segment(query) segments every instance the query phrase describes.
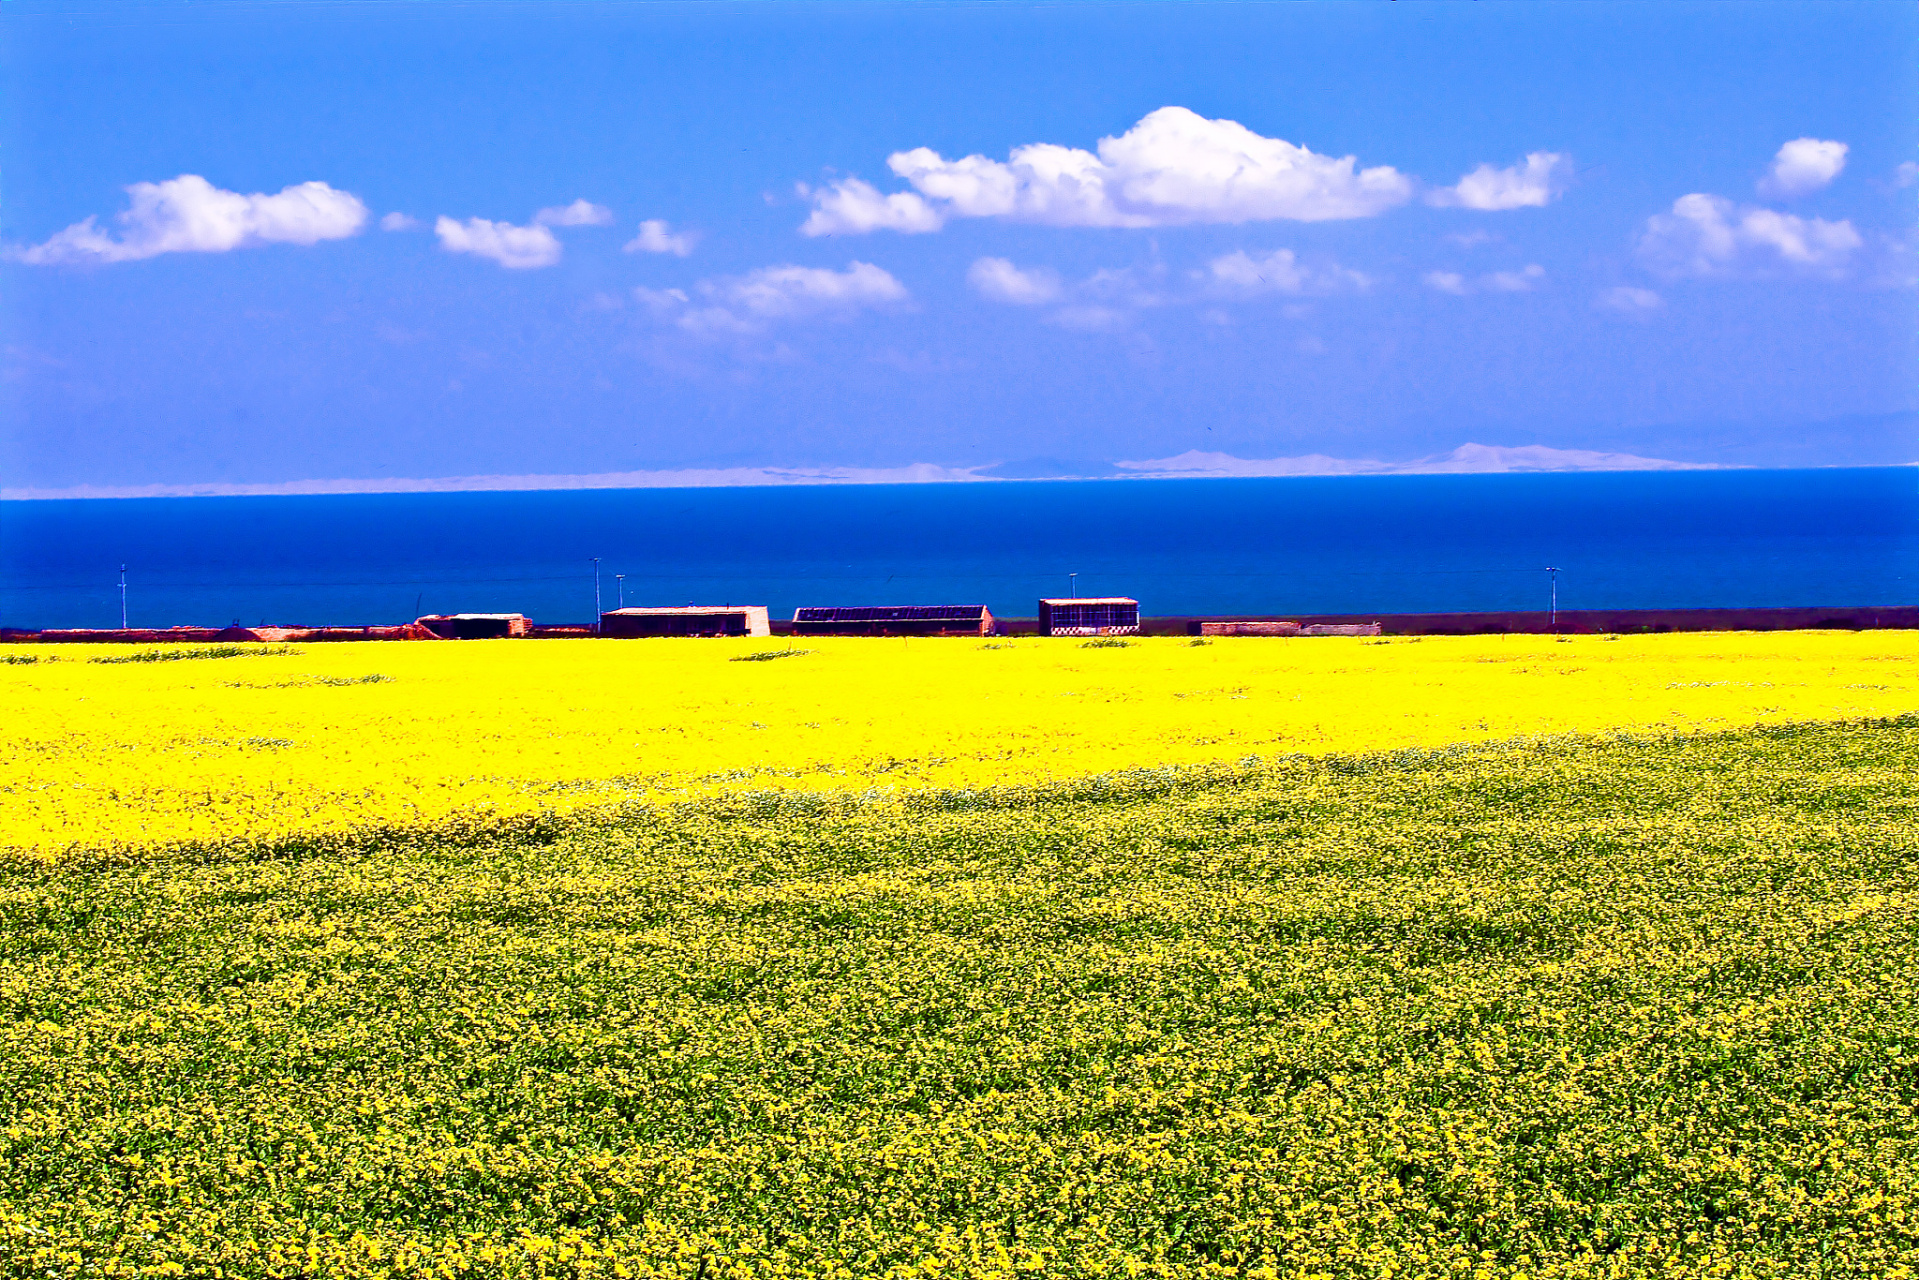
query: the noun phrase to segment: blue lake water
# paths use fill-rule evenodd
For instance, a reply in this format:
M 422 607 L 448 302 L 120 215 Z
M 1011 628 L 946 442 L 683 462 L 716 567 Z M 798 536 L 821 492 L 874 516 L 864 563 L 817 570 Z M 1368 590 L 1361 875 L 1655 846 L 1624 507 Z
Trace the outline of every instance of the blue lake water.
M 1919 467 L 1826 470 L 1025 483 L 8 502 L 0 505 L 0 626 L 118 626 L 118 566 L 128 565 L 131 625 L 397 622 L 428 612 L 518 611 L 544 622 L 589 621 L 594 611 L 592 557 L 599 556 L 603 603 L 766 603 L 778 618 L 801 604 L 985 603 L 999 616 L 1032 616 L 1036 597 L 1070 592 L 1137 596 L 1147 614 L 1391 613 L 1545 608 L 1548 564 L 1559 566 L 1562 609 L 1919 604 Z

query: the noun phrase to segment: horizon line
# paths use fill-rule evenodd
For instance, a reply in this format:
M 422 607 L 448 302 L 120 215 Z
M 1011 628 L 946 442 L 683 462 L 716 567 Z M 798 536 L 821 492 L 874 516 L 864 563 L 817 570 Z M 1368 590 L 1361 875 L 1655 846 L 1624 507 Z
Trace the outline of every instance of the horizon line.
M 805 486 L 1227 478 L 1297 478 L 1368 475 L 1723 469 L 1717 464 L 1687 463 L 1620 453 L 1558 449 L 1537 445 L 1513 447 L 1467 443 L 1448 453 L 1398 463 L 1315 454 L 1267 459 L 1242 459 L 1230 454 L 1192 450 L 1168 458 L 1092 463 L 1034 460 L 1034 464 L 1060 467 L 1056 474 L 1015 476 L 989 474 L 997 468 L 1022 464 L 997 461 L 964 468 L 921 462 L 899 467 L 854 467 L 840 466 L 688 468 L 569 474 L 470 475 L 438 478 L 316 479 L 270 482 L 0 488 L 0 501 L 38 501 L 247 496 L 313 496 L 401 493 L 546 491 L 613 489 L 742 488 Z M 1072 469 L 1079 466 L 1102 473 L 1082 474 Z
M 1468 443 L 1448 453 L 1397 463 L 1314 454 L 1274 459 L 1241 459 L 1229 454 L 1192 451 L 1169 458 L 1109 463 L 1104 474 L 993 475 L 991 470 L 1012 464 L 997 462 L 959 468 L 924 462 L 891 468 L 831 467 L 766 467 L 688 468 L 569 474 L 470 475 L 450 477 L 305 480 L 270 482 L 0 488 L 0 502 L 217 497 L 340 496 L 429 493 L 758 488 L 847 485 L 996 484 L 1204 479 L 1300 479 L 1424 475 L 1583 474 L 1657 471 L 1875 469 L 1919 466 L 1919 462 L 1886 464 L 1770 467 L 1741 464 L 1685 462 L 1621 453 L 1528 446 L 1488 446 Z

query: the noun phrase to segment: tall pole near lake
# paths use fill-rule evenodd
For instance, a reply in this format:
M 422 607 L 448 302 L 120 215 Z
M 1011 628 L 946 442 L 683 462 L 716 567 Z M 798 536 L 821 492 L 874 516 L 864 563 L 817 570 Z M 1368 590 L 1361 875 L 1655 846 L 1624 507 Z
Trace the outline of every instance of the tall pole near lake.
M 1557 575 L 1560 570 L 1556 567 L 1548 566 L 1546 570 L 1549 574 L 1551 586 L 1550 625 L 1553 633 L 1557 634 Z
M 594 611 L 593 632 L 597 636 L 600 630 L 600 620 L 602 612 L 601 598 L 600 557 L 594 557 L 590 559 L 593 566 L 595 610 Z
M 1073 572 L 1069 574 L 1069 588 L 1071 597 L 1077 598 L 1077 592 L 1076 583 L 1077 573 Z
M 624 609 L 624 574 L 616 574 L 616 608 Z
M 119 590 L 121 607 L 121 630 L 128 630 L 127 590 L 126 567 L 124 563 L 120 568 Z

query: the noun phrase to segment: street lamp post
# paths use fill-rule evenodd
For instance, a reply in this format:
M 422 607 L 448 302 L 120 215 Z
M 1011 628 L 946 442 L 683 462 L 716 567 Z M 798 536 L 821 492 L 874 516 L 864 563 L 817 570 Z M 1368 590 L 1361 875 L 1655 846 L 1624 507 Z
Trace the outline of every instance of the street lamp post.
M 594 612 L 593 630 L 596 637 L 600 631 L 600 620 L 602 612 L 602 605 L 600 571 L 600 557 L 592 557 L 591 562 L 593 567 L 595 607 Z
M 1557 574 L 1561 571 L 1556 567 L 1547 566 L 1546 570 L 1550 576 L 1551 589 L 1550 626 L 1553 633 L 1557 634 Z
M 124 563 L 120 568 L 119 590 L 121 607 L 121 630 L 128 630 L 127 590 L 126 567 Z

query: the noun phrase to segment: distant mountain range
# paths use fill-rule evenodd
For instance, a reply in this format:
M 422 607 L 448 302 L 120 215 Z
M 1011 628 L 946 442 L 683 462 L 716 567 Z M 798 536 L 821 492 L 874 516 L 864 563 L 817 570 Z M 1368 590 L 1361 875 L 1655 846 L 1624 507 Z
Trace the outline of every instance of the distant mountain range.
M 739 487 L 782 485 L 957 483 L 1032 480 L 1090 480 L 1698 470 L 1731 467 L 1782 467 L 1918 465 L 1919 414 L 1892 414 L 1808 425 L 1791 450 L 1772 449 L 1768 461 L 1745 461 L 1755 450 L 1737 440 L 1695 436 L 1688 443 L 1711 443 L 1727 460 L 1716 462 L 1681 461 L 1626 452 L 1466 443 L 1448 452 L 1400 462 L 1319 454 L 1250 459 L 1223 452 L 1191 450 L 1165 458 L 1115 461 L 1033 458 L 966 467 L 921 463 L 898 467 L 749 467 L 669 469 L 582 474 L 480 475 L 449 477 L 312 480 L 260 483 L 153 484 L 0 489 L 0 500 L 28 500 L 635 488 Z

